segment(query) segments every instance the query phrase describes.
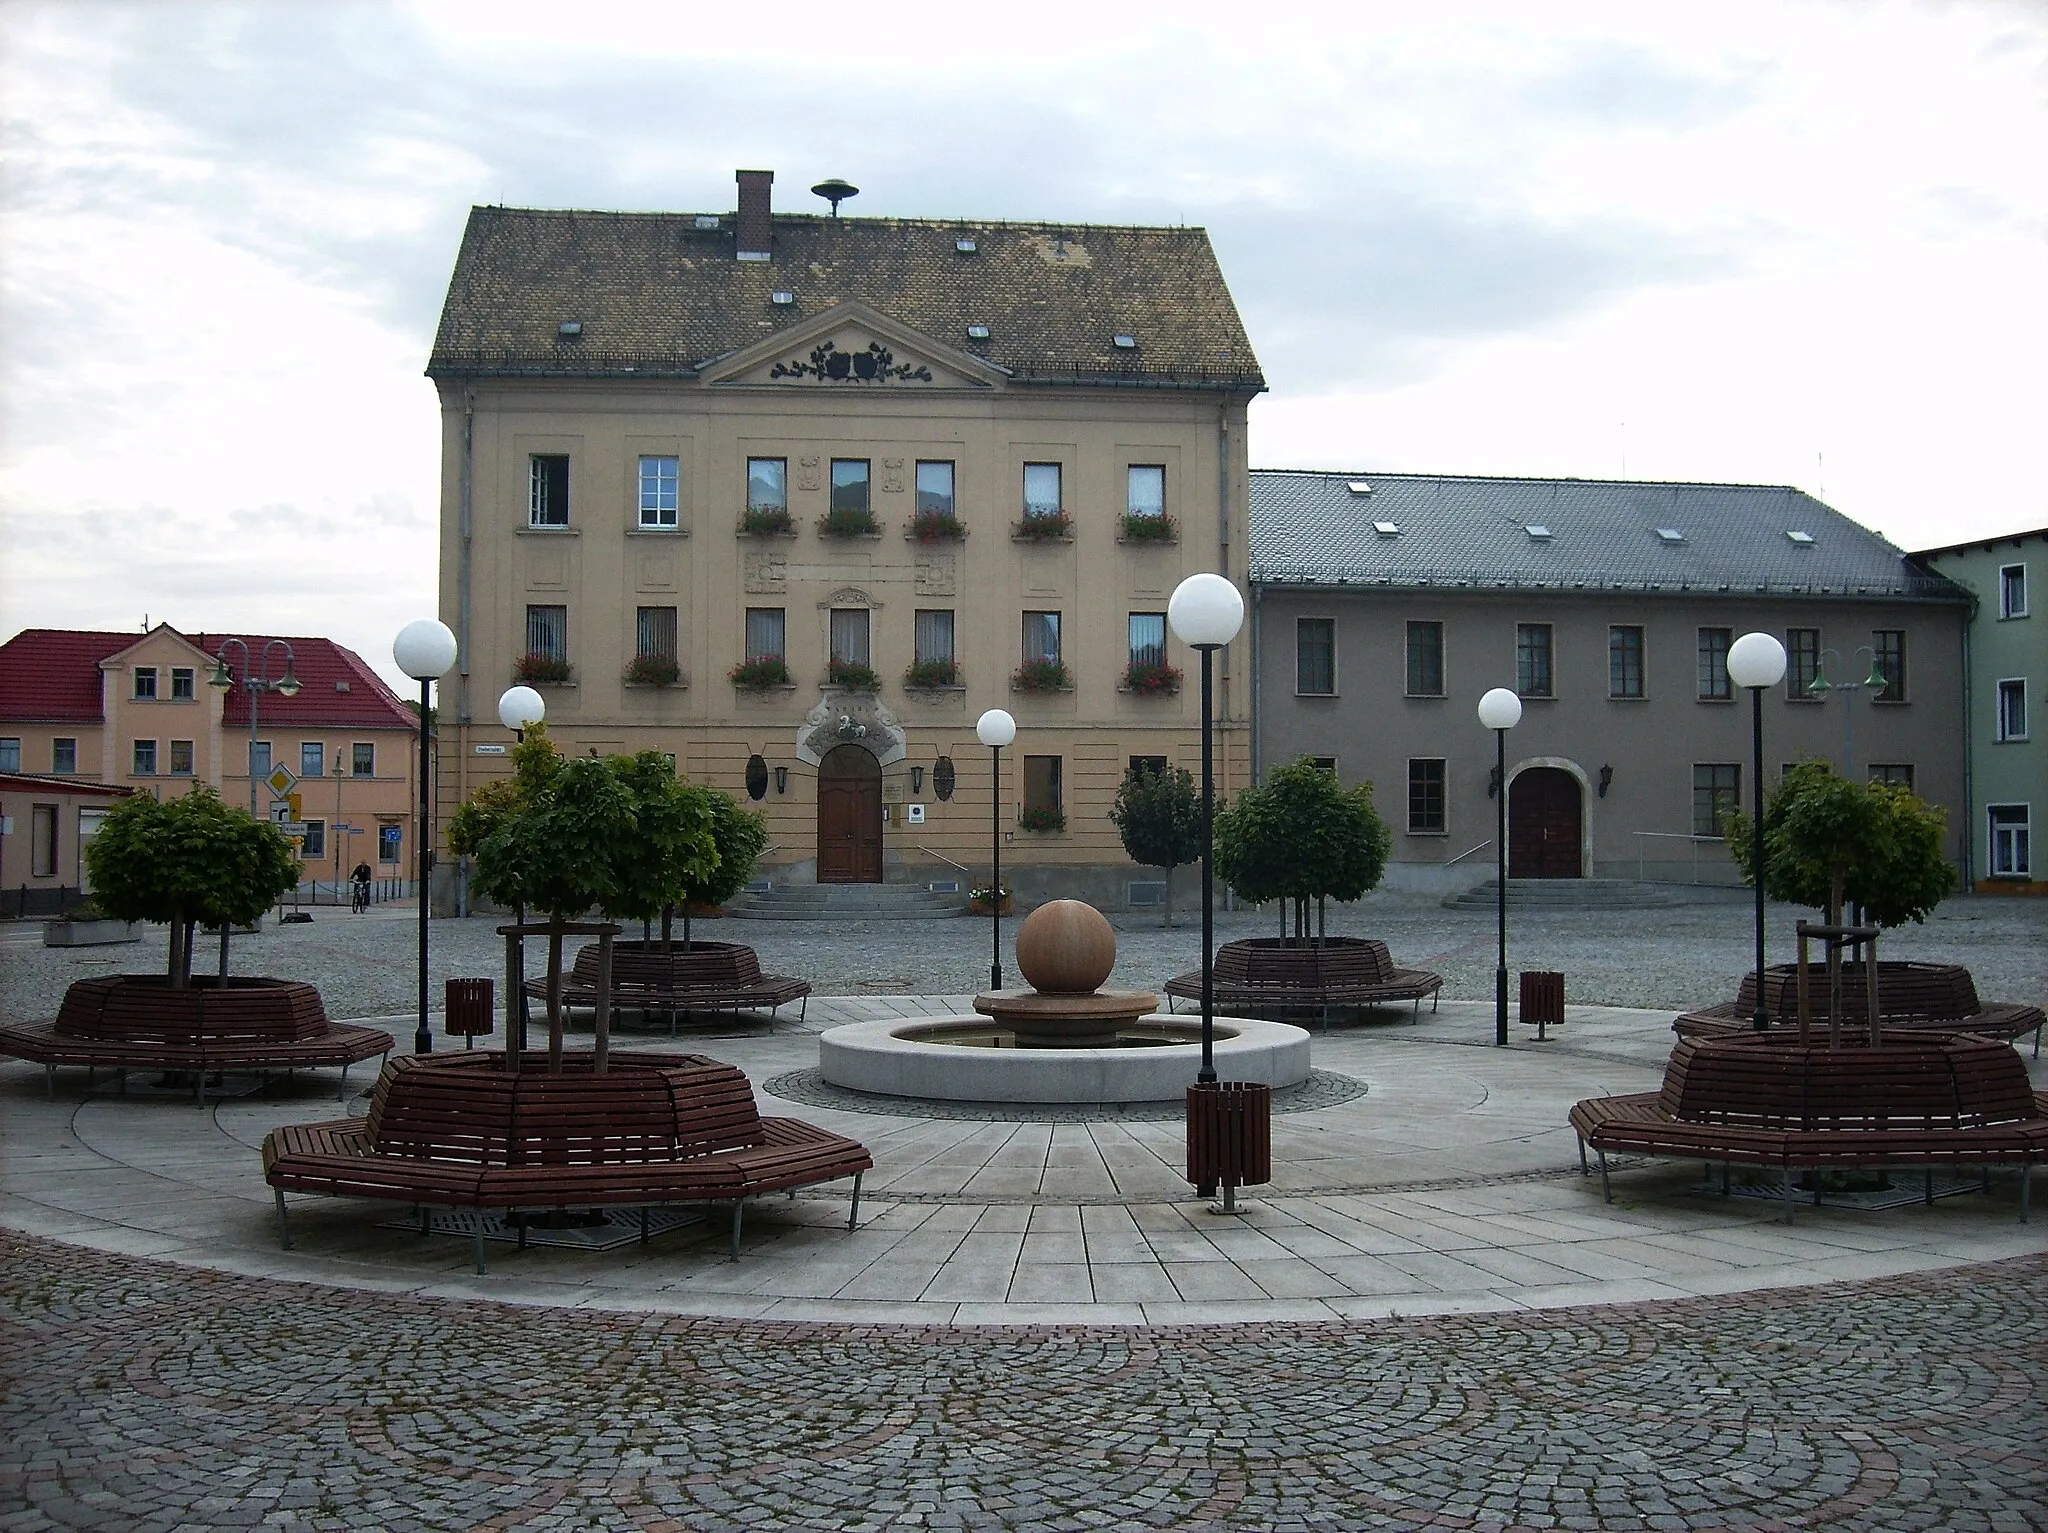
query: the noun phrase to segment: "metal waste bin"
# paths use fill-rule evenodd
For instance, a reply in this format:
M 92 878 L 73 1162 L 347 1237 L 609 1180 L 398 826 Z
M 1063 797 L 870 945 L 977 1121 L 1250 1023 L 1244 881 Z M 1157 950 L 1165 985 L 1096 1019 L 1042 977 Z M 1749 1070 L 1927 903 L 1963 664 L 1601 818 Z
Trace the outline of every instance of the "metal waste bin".
M 1219 1082 L 1191 1085 L 1186 1092 L 1187 1178 L 1204 1197 L 1222 1187 L 1225 1211 L 1235 1211 L 1234 1189 L 1239 1186 L 1263 1184 L 1271 1181 L 1271 1087 L 1263 1083 Z
M 449 1036 L 464 1036 L 466 1047 L 473 1046 L 473 1037 L 492 1034 L 495 1030 L 494 1011 L 494 981 L 489 978 L 450 978 L 445 983 L 444 1031 Z
M 1538 1041 L 1546 1040 L 1545 1028 L 1549 1025 L 1562 1025 L 1564 1018 L 1564 974 L 1554 971 L 1520 971 L 1520 1022 L 1538 1027 Z

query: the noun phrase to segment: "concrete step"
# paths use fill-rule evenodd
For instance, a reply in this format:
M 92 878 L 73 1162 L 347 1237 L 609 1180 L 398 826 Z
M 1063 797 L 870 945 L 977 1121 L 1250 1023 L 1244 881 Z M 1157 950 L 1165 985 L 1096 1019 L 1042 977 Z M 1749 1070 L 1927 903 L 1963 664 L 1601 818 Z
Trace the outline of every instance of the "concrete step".
M 726 905 L 729 915 L 751 919 L 832 921 L 841 920 L 924 920 L 957 916 L 967 912 L 966 893 L 934 893 L 922 885 L 899 884 L 867 885 L 788 885 L 744 893 Z
M 1666 908 L 1686 903 L 1676 892 L 1663 885 L 1619 879 L 1510 879 L 1507 883 L 1507 904 L 1514 909 L 1541 909 L 1620 910 Z M 1441 901 L 1446 908 L 1485 910 L 1497 908 L 1497 881 L 1490 879 L 1479 886 Z

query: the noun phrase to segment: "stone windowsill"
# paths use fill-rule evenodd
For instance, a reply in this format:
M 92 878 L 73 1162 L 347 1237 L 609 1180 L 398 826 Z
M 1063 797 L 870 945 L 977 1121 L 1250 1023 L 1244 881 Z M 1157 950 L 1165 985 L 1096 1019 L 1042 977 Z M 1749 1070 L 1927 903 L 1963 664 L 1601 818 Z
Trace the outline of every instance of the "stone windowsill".
M 675 527 L 658 527 L 632 526 L 625 529 L 625 535 L 629 538 L 650 538 L 654 539 L 685 538 L 691 536 L 688 527 L 679 525 Z
M 515 529 L 516 535 L 547 538 L 554 537 L 581 537 L 581 527 L 567 525 L 557 526 L 534 525 L 529 523 L 520 525 Z

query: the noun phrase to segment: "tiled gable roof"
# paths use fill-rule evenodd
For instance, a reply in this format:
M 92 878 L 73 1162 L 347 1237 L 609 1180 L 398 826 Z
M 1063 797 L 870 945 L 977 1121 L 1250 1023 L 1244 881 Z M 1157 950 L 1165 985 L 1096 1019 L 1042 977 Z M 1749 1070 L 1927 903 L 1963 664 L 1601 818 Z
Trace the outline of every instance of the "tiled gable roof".
M 1917 566 L 1892 544 L 1804 493 L 1790 487 L 1255 469 L 1251 476 L 1251 579 L 1264 584 L 1815 594 L 1967 601 L 1960 587 Z
M 135 632 L 119 632 L 28 629 L 0 645 L 0 719 L 27 722 L 98 722 L 102 716 L 100 661 L 135 644 L 143 636 Z
M 694 377 L 699 368 L 846 303 L 862 303 L 921 333 L 1008 370 L 1015 382 L 1256 390 L 1265 384 L 1204 229 L 774 216 L 772 261 L 738 261 L 731 214 L 702 229 L 702 215 L 477 208 L 472 208 L 428 368 L 430 376 L 471 375 Z M 565 320 L 582 327 L 572 339 L 558 333 Z M 970 338 L 968 326 L 987 326 L 987 338 Z M 1119 333 L 1138 344 L 1119 349 Z

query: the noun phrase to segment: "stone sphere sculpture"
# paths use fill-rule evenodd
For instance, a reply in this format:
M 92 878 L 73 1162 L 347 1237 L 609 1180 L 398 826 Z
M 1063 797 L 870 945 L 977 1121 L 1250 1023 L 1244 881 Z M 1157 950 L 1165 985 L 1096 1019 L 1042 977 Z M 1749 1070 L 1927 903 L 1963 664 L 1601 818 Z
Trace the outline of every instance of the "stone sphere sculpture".
M 1091 994 L 1109 977 L 1117 955 L 1114 931 L 1102 914 L 1084 902 L 1061 898 L 1038 907 L 1023 922 L 1016 937 L 1016 962 L 1027 984 L 1042 994 Z

